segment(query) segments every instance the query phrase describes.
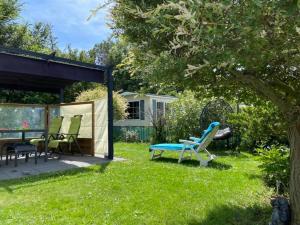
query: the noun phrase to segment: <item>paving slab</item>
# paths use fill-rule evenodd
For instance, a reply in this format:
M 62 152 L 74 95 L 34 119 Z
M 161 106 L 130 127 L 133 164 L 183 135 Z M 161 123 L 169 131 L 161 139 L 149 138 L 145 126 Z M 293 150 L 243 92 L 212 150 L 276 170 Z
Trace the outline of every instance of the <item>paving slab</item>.
M 0 180 L 6 180 L 19 178 L 46 173 L 53 172 L 64 171 L 77 168 L 88 167 L 94 165 L 99 165 L 111 162 L 111 160 L 105 158 L 101 155 L 91 156 L 77 156 L 71 155 L 73 156 L 63 156 L 59 159 L 54 157 L 55 158 L 49 158 L 47 162 L 45 162 L 43 157 L 39 158 L 37 164 L 34 163 L 34 160 L 31 156 L 27 163 L 25 161 L 22 157 L 18 159 L 18 166 L 14 168 L 14 159 L 10 160 L 8 165 L 5 165 L 5 160 L 0 160 Z M 115 157 L 113 161 L 123 161 L 124 159 Z

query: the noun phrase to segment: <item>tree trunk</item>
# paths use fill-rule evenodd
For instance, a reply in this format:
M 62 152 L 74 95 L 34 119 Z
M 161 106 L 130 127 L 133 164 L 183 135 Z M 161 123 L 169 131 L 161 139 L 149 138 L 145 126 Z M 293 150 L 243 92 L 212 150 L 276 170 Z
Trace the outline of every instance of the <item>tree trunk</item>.
M 288 132 L 290 145 L 291 152 L 290 159 L 291 172 L 289 192 L 290 192 L 290 201 L 292 213 L 292 225 L 300 225 L 300 123 L 299 121 L 296 123 L 291 127 L 290 127 Z

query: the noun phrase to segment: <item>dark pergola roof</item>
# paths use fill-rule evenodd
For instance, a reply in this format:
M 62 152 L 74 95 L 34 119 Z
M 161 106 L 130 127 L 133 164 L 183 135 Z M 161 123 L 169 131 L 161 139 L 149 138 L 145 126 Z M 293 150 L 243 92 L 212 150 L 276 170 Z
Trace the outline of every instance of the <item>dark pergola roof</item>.
M 15 49 L 0 47 L 0 88 L 7 89 L 13 89 L 29 91 L 38 91 L 54 93 L 62 93 L 62 89 L 75 82 L 93 82 L 102 83 L 106 82 L 107 87 L 108 111 L 108 158 L 112 160 L 114 155 L 113 142 L 113 85 L 112 72 L 111 68 L 98 66 L 93 64 L 89 64 L 58 57 L 55 57 L 55 54 L 50 55 Z
M 103 83 L 105 82 L 105 72 L 108 68 L 90 64 L 84 63 L 54 56 L 55 55 L 49 55 L 16 49 L 0 47 L 0 88 L 33 91 L 38 91 L 56 93 L 60 93 L 60 90 L 73 83 L 81 81 Z

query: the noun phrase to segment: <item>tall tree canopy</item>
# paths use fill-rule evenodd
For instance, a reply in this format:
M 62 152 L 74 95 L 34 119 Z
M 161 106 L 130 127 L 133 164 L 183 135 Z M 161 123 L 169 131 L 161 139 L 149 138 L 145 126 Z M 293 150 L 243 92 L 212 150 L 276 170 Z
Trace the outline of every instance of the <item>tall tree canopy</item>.
M 127 67 L 127 63 L 122 62 L 127 56 L 129 52 L 130 46 L 127 41 L 126 41 L 121 38 L 116 40 L 109 39 L 100 43 L 95 45 L 93 49 L 91 50 L 94 54 L 96 64 L 105 65 L 109 65 L 114 67 L 113 75 L 114 81 L 114 89 L 117 91 L 131 91 L 156 92 L 160 89 L 155 86 L 151 86 L 148 81 L 142 77 L 140 73 L 134 74 L 130 73 L 130 68 Z
M 37 22 L 36 24 L 30 25 L 26 23 L 24 24 L 17 22 L 18 17 L 19 18 L 21 9 L 21 5 L 18 0 L 0 0 L 0 46 L 18 48 L 40 52 L 46 53 L 50 53 L 57 49 L 56 43 L 56 39 L 52 32 L 52 27 L 48 24 Z M 11 90 L 0 90 L 0 101 L 3 102 L 34 103 L 54 103 L 58 101 L 58 97 L 50 94 L 40 93 L 35 93 L 23 92 Z
M 56 43 L 56 39 L 53 34 L 51 25 L 38 22 L 36 24 L 30 25 L 26 23 L 24 24 L 18 22 L 17 19 L 19 19 L 20 13 L 22 7 L 18 0 L 0 0 L 0 45 L 8 47 L 20 48 L 29 50 L 38 51 L 42 51 L 46 53 L 50 53 L 57 48 Z
M 299 74 L 300 58 L 300 21 L 299 0 L 273 0 L 267 1 L 259 0 L 237 1 L 229 0 L 219 1 L 211 0 L 203 1 L 189 0 L 185 1 L 175 0 L 170 1 L 158 0 L 154 1 L 122 0 L 117 0 L 113 10 L 114 28 L 116 33 L 121 35 L 134 46 L 131 56 L 131 62 L 132 70 L 140 70 L 159 81 L 182 87 L 197 89 L 199 85 L 207 89 L 224 90 L 248 89 L 274 103 L 279 109 L 287 122 L 291 151 L 291 167 L 290 198 L 293 214 L 293 225 L 300 225 L 300 78 Z
M 59 56 L 83 62 L 91 63 L 95 63 L 96 52 L 94 49 L 87 51 L 74 49 L 69 46 L 67 46 L 66 50 L 62 51 L 57 47 L 57 42 L 56 38 L 53 34 L 52 27 L 50 24 L 45 24 L 37 21 L 35 24 L 31 25 L 27 23 L 22 23 L 18 20 L 22 9 L 22 5 L 19 0 L 0 0 L 0 46 L 17 48 L 49 54 L 55 51 L 57 56 Z M 29 92 L 10 90 L 0 90 L 0 101 L 3 102 L 32 103 L 57 103 L 59 100 L 58 95 L 56 95 L 45 93 Z M 95 84 L 82 82 L 78 82 L 65 89 L 65 101 L 68 102 L 75 101 L 76 97 L 83 91 L 95 87 Z

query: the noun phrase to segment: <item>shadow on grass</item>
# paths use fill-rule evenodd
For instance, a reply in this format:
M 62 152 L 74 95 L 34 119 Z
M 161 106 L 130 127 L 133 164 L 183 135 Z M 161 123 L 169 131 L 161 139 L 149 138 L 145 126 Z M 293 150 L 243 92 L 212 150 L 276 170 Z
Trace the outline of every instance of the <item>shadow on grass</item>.
M 261 174 L 247 174 L 248 178 L 253 180 L 257 179 L 261 179 L 259 180 L 263 179 L 263 175 Z
M 213 150 L 209 152 L 211 152 L 211 153 L 216 155 L 220 157 L 231 157 L 244 158 L 248 158 L 250 157 L 246 154 L 242 152 L 233 151 L 229 150 L 221 151 L 215 151 Z
M 65 180 L 70 179 L 72 179 L 74 175 L 78 176 L 82 175 L 83 177 L 86 173 L 93 172 L 100 173 L 104 173 L 106 169 L 109 165 L 111 161 L 107 161 L 107 162 L 95 165 L 89 167 L 75 168 L 62 171 L 53 172 L 38 174 L 40 175 L 34 175 L 26 177 L 8 180 L 4 180 L 0 181 L 0 194 L 3 190 L 10 193 L 21 188 L 27 187 L 31 187 L 36 185 L 40 182 L 45 181 L 48 183 L 54 183 L 59 181 L 60 180 L 56 178 L 60 178 Z
M 208 168 L 212 168 L 220 170 L 227 170 L 231 168 L 232 168 L 232 166 L 228 164 L 223 163 L 215 161 L 213 161 L 208 164 Z M 160 158 L 154 159 L 153 162 L 161 163 L 165 163 L 178 164 L 178 159 L 172 158 L 168 158 L 162 157 Z M 182 165 L 192 167 L 200 167 L 200 165 L 199 161 L 193 159 L 189 159 L 182 162 L 179 164 Z
M 186 223 L 189 225 L 267 225 L 271 217 L 271 207 L 265 207 L 254 205 L 254 206 L 243 208 L 245 207 L 231 206 L 224 205 L 216 208 L 209 212 L 207 217 L 203 220 L 197 219 L 198 218 L 193 218 Z

